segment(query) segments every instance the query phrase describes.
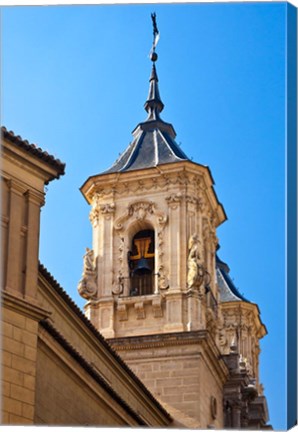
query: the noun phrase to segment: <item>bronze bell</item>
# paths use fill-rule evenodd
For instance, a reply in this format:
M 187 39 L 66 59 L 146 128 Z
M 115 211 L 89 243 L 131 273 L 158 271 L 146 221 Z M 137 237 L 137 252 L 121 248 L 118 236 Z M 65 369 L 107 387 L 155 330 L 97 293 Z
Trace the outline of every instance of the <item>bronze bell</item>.
M 138 275 L 149 274 L 152 272 L 148 259 L 147 259 L 143 257 L 139 259 L 135 268 L 133 272 L 134 275 Z

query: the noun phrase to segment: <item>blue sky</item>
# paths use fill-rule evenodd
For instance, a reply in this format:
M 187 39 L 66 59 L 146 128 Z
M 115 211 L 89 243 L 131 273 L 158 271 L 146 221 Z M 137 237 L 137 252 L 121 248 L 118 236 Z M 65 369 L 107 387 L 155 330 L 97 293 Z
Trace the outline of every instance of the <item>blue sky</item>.
M 276 429 L 285 429 L 285 182 L 285 45 L 286 3 L 197 4 L 30 7 L 2 8 L 2 124 L 67 163 L 66 176 L 50 183 L 41 216 L 40 259 L 81 308 L 84 303 L 76 289 L 82 270 L 82 257 L 86 247 L 92 247 L 92 234 L 88 216 L 90 210 L 79 189 L 87 178 L 108 168 L 129 143 L 135 126 L 146 117 L 143 105 L 147 97 L 151 63 L 148 57 L 152 41 L 151 12 L 156 11 L 160 35 L 157 66 L 161 97 L 165 105 L 162 118 L 173 124 L 184 152 L 196 162 L 209 166 L 215 181 L 215 190 L 226 211 L 228 219 L 217 231 L 221 246 L 220 257 L 229 264 L 234 282 L 245 297 L 258 304 L 269 333 L 261 343 L 260 371 L 270 409 L 270 421 Z

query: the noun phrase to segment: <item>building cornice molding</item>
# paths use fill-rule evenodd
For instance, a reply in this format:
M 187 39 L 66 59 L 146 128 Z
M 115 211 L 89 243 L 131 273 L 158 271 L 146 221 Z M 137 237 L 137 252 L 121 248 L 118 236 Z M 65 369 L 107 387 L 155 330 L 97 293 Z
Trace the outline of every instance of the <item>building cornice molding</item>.
M 150 191 L 155 192 L 164 190 L 169 191 L 172 185 L 181 188 L 188 186 L 195 186 L 206 192 L 206 198 L 210 202 L 210 206 L 215 210 L 218 215 L 218 225 L 225 221 L 227 218 L 225 211 L 222 205 L 218 200 L 214 187 L 214 181 L 208 167 L 189 161 L 182 161 L 180 162 L 170 163 L 146 169 L 119 173 L 102 174 L 91 176 L 87 179 L 80 189 L 88 203 L 91 204 L 95 193 L 103 197 L 114 197 L 116 193 L 118 196 L 127 196 Z
M 23 140 L 20 136 L 16 136 L 12 131 L 8 131 L 3 125 L 1 128 L 1 134 L 4 142 L 8 143 L 14 148 L 13 152 L 19 154 L 26 153 L 26 155 L 30 154 L 35 162 L 35 164 L 41 163 L 45 166 L 46 165 L 57 173 L 55 179 L 64 174 L 65 166 L 61 161 L 40 148 L 34 144 L 30 144 L 27 140 Z
M 2 305 L 12 310 L 16 311 L 25 316 L 35 320 L 39 321 L 48 317 L 52 314 L 50 312 L 39 305 L 37 301 L 33 298 L 25 299 L 8 292 L 6 289 L 2 293 Z

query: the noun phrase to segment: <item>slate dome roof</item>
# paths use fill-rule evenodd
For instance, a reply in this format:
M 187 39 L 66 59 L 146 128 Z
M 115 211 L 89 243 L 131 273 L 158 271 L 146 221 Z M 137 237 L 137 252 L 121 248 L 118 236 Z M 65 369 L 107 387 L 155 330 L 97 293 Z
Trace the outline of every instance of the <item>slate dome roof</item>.
M 175 141 L 176 134 L 172 125 L 163 121 L 159 115 L 165 106 L 161 100 L 158 85 L 158 78 L 155 65 L 156 57 L 151 57 L 153 64 L 150 79 L 148 99 L 145 103 L 145 109 L 148 114 L 147 119 L 143 122 L 139 123 L 133 132 L 133 140 L 127 148 L 114 163 L 104 174 L 110 173 L 130 171 L 154 167 L 164 164 L 188 160 L 190 160 Z
M 220 300 L 221 302 L 240 301 L 244 301 L 250 303 L 242 294 L 240 294 L 238 290 L 234 284 L 229 274 L 230 270 L 227 264 L 219 259 L 218 255 L 216 255 L 216 269 L 217 281 L 219 290 Z

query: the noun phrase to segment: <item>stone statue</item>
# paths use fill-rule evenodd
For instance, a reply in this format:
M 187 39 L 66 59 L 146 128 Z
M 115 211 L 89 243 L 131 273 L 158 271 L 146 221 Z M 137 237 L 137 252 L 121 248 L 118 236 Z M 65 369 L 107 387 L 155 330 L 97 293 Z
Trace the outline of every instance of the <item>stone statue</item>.
M 188 268 L 187 283 L 189 289 L 194 287 L 199 288 L 203 281 L 205 274 L 205 270 L 203 264 L 203 256 L 201 242 L 197 234 L 193 234 L 190 238 L 189 243 Z
M 82 277 L 78 285 L 79 294 L 83 297 L 87 299 L 95 298 L 97 292 L 96 273 L 96 269 L 94 257 L 94 251 L 86 247 L 86 252 L 83 259 L 83 272 Z

